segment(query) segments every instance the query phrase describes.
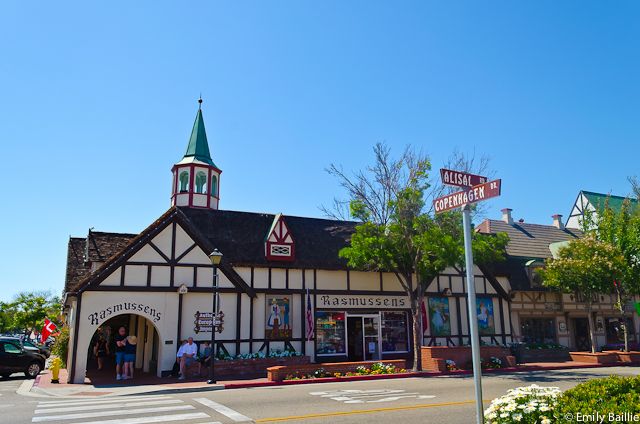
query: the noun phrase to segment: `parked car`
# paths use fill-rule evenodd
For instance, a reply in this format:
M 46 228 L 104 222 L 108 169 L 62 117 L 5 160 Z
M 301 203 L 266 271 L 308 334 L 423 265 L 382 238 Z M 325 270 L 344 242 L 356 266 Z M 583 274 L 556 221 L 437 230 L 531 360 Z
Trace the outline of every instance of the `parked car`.
M 8 378 L 12 373 L 23 372 L 27 378 L 35 378 L 45 367 L 45 357 L 41 354 L 33 350 L 29 350 L 22 346 L 19 339 L 11 338 L 0 338 L 0 375 L 4 378 Z
M 27 350 L 39 353 L 47 358 L 50 356 L 50 349 L 44 345 L 40 345 L 34 342 L 27 338 L 11 337 L 2 337 L 2 339 L 14 341 L 17 344 L 23 347 Z
M 45 345 L 37 344 L 37 343 L 27 339 L 24 339 L 22 342 L 24 348 L 30 350 L 38 350 L 38 352 L 47 358 L 49 358 L 51 353 L 50 348 Z

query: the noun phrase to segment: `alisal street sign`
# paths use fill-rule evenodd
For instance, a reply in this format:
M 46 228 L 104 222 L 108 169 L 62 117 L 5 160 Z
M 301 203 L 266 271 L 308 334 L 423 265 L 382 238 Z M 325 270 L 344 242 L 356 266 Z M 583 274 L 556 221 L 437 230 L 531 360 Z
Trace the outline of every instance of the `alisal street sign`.
M 482 184 L 488 181 L 488 177 L 471 174 L 465 172 L 452 170 L 441 168 L 440 170 L 442 182 L 447 185 L 451 185 L 466 188 Z

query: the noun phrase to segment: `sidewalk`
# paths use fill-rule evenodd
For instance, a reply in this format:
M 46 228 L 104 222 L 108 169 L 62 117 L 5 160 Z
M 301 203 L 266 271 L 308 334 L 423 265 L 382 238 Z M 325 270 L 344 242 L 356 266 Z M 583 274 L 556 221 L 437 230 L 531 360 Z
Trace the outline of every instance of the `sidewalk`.
M 431 372 L 409 372 L 400 374 L 368 375 L 350 377 L 309 379 L 278 382 L 269 381 L 265 378 L 260 378 L 244 380 L 223 380 L 214 385 L 208 385 L 202 378 L 183 381 L 179 381 L 174 377 L 161 378 L 148 375 L 143 375 L 133 380 L 119 381 L 101 381 L 93 382 L 86 378 L 85 384 L 67 384 L 67 370 L 60 370 L 60 384 L 51 384 L 51 372 L 46 370 L 34 380 L 26 380 L 18 393 L 23 395 L 30 396 L 89 398 L 132 395 L 136 394 L 155 393 L 162 394 L 180 392 L 196 392 L 216 390 L 287 385 L 325 383 L 420 377 L 437 377 L 463 375 L 470 375 L 472 371 L 466 370 L 454 371 L 445 373 Z M 623 366 L 628 366 L 632 364 L 618 363 L 607 365 L 599 365 L 568 361 L 553 363 L 531 363 L 523 364 L 513 368 L 493 369 L 483 370 L 483 375 L 498 373 L 514 373 L 550 370 L 597 368 Z

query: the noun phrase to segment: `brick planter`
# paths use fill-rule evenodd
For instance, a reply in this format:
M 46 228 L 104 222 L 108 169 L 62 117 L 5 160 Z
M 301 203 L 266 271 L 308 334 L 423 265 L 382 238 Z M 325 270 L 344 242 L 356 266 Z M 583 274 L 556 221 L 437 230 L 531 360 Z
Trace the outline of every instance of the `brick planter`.
M 371 361 L 351 362 L 321 363 L 313 364 L 292 365 L 280 366 L 274 366 L 267 369 L 267 377 L 269 381 L 280 382 L 285 380 L 286 376 L 297 373 L 311 373 L 321 368 L 325 369 L 328 373 L 340 373 L 355 372 L 357 367 L 362 366 L 368 368 L 372 365 L 380 362 L 386 365 L 394 365 L 397 369 L 402 369 L 406 367 L 406 360 L 402 359 L 386 360 Z
M 599 352 L 595 353 L 587 352 L 570 352 L 571 360 L 577 362 L 581 362 L 593 364 L 610 364 L 614 363 L 618 361 L 618 357 L 616 352 Z
M 472 361 L 472 354 L 471 347 L 467 346 L 455 346 L 451 347 L 437 346 L 432 347 L 421 347 L 421 354 L 422 370 L 427 371 L 447 372 L 446 360 L 453 360 L 459 368 L 464 368 L 466 364 Z M 497 346 L 481 346 L 481 358 L 486 360 L 491 357 L 495 357 L 501 359 L 505 367 L 515 367 L 515 357 L 512 356 L 509 349 Z
M 618 362 L 629 363 L 640 363 L 640 352 L 636 351 L 625 352 L 623 351 L 604 351 L 604 353 L 615 354 Z
M 532 362 L 562 362 L 570 360 L 570 355 L 568 349 L 522 349 L 521 354 L 521 360 L 523 363 Z
M 216 377 L 223 377 L 266 376 L 268 368 L 276 366 L 297 366 L 311 363 L 309 356 L 298 356 L 296 357 L 274 358 L 248 359 L 234 360 L 216 360 L 215 365 Z M 203 375 L 207 374 L 203 367 Z

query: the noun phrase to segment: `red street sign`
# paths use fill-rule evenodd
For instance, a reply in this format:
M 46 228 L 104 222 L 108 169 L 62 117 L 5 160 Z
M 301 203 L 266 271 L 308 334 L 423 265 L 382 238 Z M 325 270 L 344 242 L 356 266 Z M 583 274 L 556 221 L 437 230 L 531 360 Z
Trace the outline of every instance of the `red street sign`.
M 438 198 L 433 201 L 434 208 L 436 213 L 440 213 L 466 205 L 482 201 L 491 198 L 499 196 L 501 191 L 501 179 L 497 179 L 483 184 L 476 185 L 459 192 L 454 193 Z
M 463 172 L 446 169 L 443 168 L 440 170 L 441 174 L 442 182 L 445 184 L 466 188 L 475 186 L 487 182 L 488 178 L 483 176 L 476 175 Z

